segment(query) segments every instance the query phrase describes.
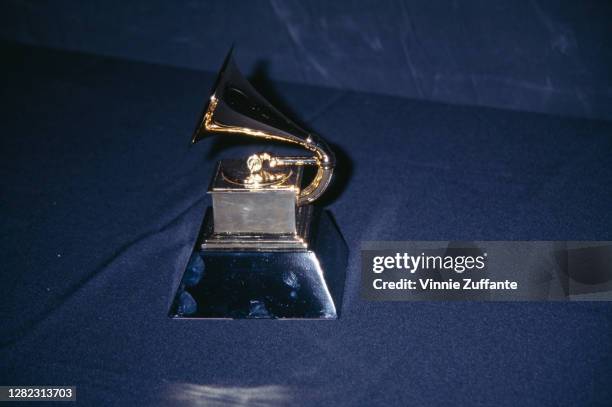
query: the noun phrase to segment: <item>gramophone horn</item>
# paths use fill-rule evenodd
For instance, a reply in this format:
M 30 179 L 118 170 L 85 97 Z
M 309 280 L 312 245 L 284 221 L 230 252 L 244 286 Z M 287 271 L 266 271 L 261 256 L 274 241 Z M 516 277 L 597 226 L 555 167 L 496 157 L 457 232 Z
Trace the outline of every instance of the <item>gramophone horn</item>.
M 287 118 L 262 97 L 242 75 L 235 64 L 230 51 L 218 76 L 214 91 L 193 135 L 192 142 L 197 142 L 208 134 L 221 133 L 232 133 L 296 144 L 315 154 L 310 157 L 271 157 L 267 155 L 256 156 L 271 160 L 270 164 L 274 166 L 293 165 L 309 165 L 317 167 L 317 171 L 311 183 L 299 193 L 297 204 L 301 205 L 313 202 L 325 191 L 331 180 L 335 163 L 335 156 L 325 141 L 317 135 L 307 132 Z

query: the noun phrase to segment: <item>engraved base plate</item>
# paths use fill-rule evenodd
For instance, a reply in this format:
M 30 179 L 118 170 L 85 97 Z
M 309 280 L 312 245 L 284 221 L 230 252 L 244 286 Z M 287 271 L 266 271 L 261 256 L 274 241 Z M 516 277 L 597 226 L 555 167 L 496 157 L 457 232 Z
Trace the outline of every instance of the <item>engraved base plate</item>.
M 261 248 L 250 250 L 212 249 L 207 247 L 203 249 L 197 245 L 181 281 L 169 313 L 172 318 L 300 318 L 333 319 L 337 318 L 343 290 L 348 249 L 329 213 L 325 212 L 310 215 L 310 235 L 308 239 L 308 249 L 303 248 L 262 250 Z

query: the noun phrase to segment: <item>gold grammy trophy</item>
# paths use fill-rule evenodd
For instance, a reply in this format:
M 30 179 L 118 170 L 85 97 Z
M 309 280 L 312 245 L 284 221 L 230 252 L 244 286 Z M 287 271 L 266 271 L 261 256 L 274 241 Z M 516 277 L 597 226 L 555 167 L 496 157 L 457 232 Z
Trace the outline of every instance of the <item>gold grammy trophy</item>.
M 170 315 L 175 318 L 337 318 L 342 293 L 347 257 L 347 248 L 329 213 L 316 208 L 313 204 L 329 186 L 336 163 L 335 156 L 325 141 L 318 136 L 302 129 L 283 115 L 259 94 L 237 69 L 230 52 L 219 74 L 213 93 L 191 140 L 197 142 L 207 135 L 237 135 L 289 143 L 310 151 L 310 156 L 277 156 L 264 152 L 240 159 L 224 159 L 218 164 L 208 191 L 212 197 L 212 206 L 207 211 L 196 247 L 190 259 L 171 308 Z M 310 182 L 303 186 L 303 172 L 305 166 L 314 167 L 315 173 Z

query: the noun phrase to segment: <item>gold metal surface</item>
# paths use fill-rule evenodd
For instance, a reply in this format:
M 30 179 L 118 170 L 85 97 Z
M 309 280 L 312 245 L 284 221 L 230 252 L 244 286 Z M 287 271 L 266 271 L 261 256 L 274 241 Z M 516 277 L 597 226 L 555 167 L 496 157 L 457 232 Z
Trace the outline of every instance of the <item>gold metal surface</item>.
M 260 171 L 252 172 L 248 165 L 248 159 L 225 159 L 220 161 L 218 165 L 209 188 L 209 192 L 222 191 L 245 192 L 262 192 L 282 189 L 285 190 L 291 190 L 297 196 L 300 191 L 301 176 L 302 168 L 298 166 L 272 167 L 264 167 Z M 253 178 L 255 174 L 258 178 Z
M 314 142 L 313 137 L 301 140 L 258 130 L 250 129 L 252 128 L 223 125 L 214 122 L 214 115 L 218 102 L 214 94 L 212 95 L 204 119 L 204 128 L 206 131 L 213 132 L 241 134 L 254 137 L 286 142 L 299 145 L 315 153 L 315 157 L 306 157 L 296 160 L 295 157 L 274 157 L 276 164 L 280 166 L 287 165 L 313 165 L 317 167 L 317 172 L 309 185 L 301 191 L 298 197 L 297 205 L 301 205 L 311 203 L 321 196 L 331 181 L 334 167 L 331 163 L 328 153 L 318 144 Z
M 327 189 L 334 171 L 335 156 L 324 140 L 296 125 L 262 97 L 242 75 L 232 61 L 231 50 L 222 67 L 208 104 L 202 114 L 192 138 L 193 143 L 210 134 L 235 134 L 259 139 L 289 143 L 309 150 L 307 156 L 277 156 L 267 152 L 259 152 L 244 158 L 225 158 L 219 161 L 208 189 L 212 203 L 207 210 L 196 246 L 179 286 L 170 313 L 172 318 L 294 318 L 335 319 L 338 315 L 335 302 L 340 303 L 346 262 L 346 246 L 329 213 L 317 209 L 312 203 Z M 305 166 L 314 167 L 313 171 L 305 171 Z M 304 183 L 302 177 L 313 177 Z M 331 275 L 331 286 L 326 280 Z
M 267 161 L 270 168 L 288 166 L 313 166 L 318 167 L 316 173 L 309 185 L 301 190 L 297 198 L 297 206 L 311 203 L 321 196 L 330 184 L 335 166 L 335 156 L 325 141 L 319 137 L 302 129 L 286 118 L 259 95 L 239 72 L 229 55 L 220 73 L 215 90 L 193 136 L 192 142 L 196 142 L 202 138 L 205 133 L 222 133 L 242 135 L 295 144 L 315 154 L 310 157 L 276 157 L 268 156 L 264 158 L 265 152 L 248 158 L 252 160 Z M 275 175 L 262 168 L 252 172 L 245 182 L 252 185 L 261 185 L 275 181 Z M 248 112 L 239 111 L 235 101 L 226 102 L 227 98 L 241 98 L 250 103 Z M 248 116 L 262 110 L 261 117 L 272 123 L 259 123 L 256 117 Z M 223 106 L 225 116 L 220 119 L 218 115 L 219 107 Z M 244 116 L 250 125 L 244 125 Z

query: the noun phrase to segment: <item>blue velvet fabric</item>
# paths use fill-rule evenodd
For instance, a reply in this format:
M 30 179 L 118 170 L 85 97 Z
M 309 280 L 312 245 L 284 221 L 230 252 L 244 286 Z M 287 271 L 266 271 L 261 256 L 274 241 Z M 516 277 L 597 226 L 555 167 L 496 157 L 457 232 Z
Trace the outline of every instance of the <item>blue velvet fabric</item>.
M 3 45 L 0 157 L 1 190 L 0 247 L 2 281 L 1 384 L 75 384 L 82 405 L 231 405 L 245 400 L 262 405 L 460 405 L 541 406 L 610 405 L 612 394 L 612 305 L 608 303 L 374 303 L 359 297 L 360 242 L 366 240 L 497 240 L 612 239 L 612 122 L 477 107 L 457 106 L 378 94 L 270 81 L 256 75 L 254 81 L 266 96 L 335 145 L 342 170 L 324 205 L 333 213 L 351 251 L 340 320 L 334 321 L 173 321 L 166 316 L 175 290 L 188 262 L 209 197 L 205 193 L 214 165 L 221 157 L 243 157 L 261 146 L 209 139 L 191 148 L 189 138 L 214 79 L 213 73 L 38 48 Z
M 305 84 L 460 104 L 477 105 L 593 118 L 612 119 L 612 2 L 603 0 L 534 0 L 530 1 L 442 0 L 364 0 L 342 1 L 314 0 L 227 0 L 176 2 L 158 0 L 106 1 L 102 3 L 89 0 L 57 0 L 52 2 L 4 2 L 0 15 L 0 38 L 34 45 L 81 51 L 201 70 L 216 71 L 220 61 L 232 42 L 237 45 L 242 67 L 267 70 L 271 78 Z

